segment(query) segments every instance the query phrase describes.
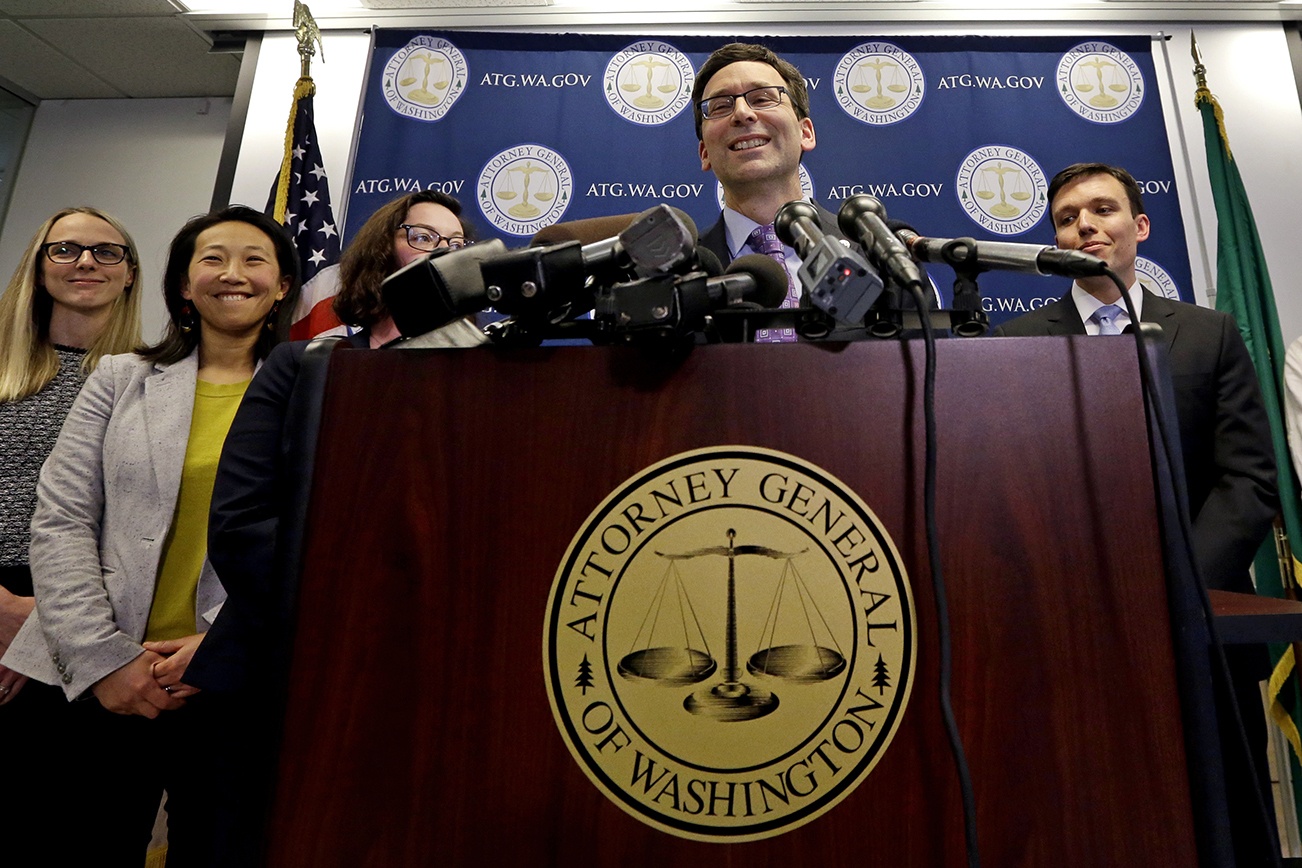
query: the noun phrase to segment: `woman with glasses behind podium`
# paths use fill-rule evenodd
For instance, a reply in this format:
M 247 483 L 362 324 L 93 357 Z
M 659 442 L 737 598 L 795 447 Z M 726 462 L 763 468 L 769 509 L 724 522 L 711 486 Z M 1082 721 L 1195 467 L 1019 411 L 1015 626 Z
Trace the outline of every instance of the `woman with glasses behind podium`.
M 339 267 L 340 289 L 334 300 L 334 311 L 341 322 L 362 328 L 367 338 L 365 345 L 373 349 L 386 345 L 401 337 L 381 298 L 381 286 L 386 277 L 419 258 L 442 249 L 458 249 L 474 242 L 474 227 L 462 218 L 462 206 L 455 198 L 438 191 L 428 190 L 402 196 L 379 208 L 358 231 L 341 256 Z M 474 346 L 485 340 L 471 318 L 462 318 L 441 328 L 439 332 L 448 339 L 448 346 Z
M 128 352 L 140 344 L 139 254 L 131 237 L 116 219 L 92 207 L 60 209 L 36 231 L 0 300 L 0 656 L 6 651 L 34 605 L 28 550 L 39 470 L 54 446 L 61 425 L 88 374 L 104 355 Z M 31 840 L 53 844 L 61 826 L 57 813 L 49 811 L 64 783 L 42 752 L 32 749 L 43 740 L 57 742 L 68 704 L 59 688 L 31 682 L 17 672 L 0 665 L 0 747 L 4 752 L 5 785 L 0 792 L 0 822 Z

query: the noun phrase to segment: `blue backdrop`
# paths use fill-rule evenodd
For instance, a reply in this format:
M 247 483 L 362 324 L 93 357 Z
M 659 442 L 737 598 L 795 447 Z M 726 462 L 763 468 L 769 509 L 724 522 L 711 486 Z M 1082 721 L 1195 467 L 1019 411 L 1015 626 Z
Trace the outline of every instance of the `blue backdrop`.
M 564 220 L 636 212 L 663 201 L 690 213 L 702 231 L 717 219 L 721 200 L 713 174 L 701 171 L 689 97 L 695 70 L 714 49 L 729 41 L 764 42 L 798 67 L 807 79 L 818 145 L 802 164 L 806 192 L 834 211 L 847 196 L 866 192 L 881 199 L 890 216 L 910 222 L 925 235 L 1052 244 L 1045 197 L 1048 178 L 1073 161 L 1101 161 L 1125 166 L 1141 181 L 1154 235 L 1140 247 L 1142 280 L 1157 293 L 1192 301 L 1189 260 L 1151 52 L 1147 37 L 652 37 L 377 30 L 374 38 L 346 213 L 345 240 L 382 204 L 409 190 L 434 187 L 460 198 L 480 234 L 520 247 L 540 228 Z M 993 324 L 1059 297 L 1068 287 L 1064 279 L 989 273 L 980 282 Z M 942 264 L 928 267 L 948 299 L 952 273 Z

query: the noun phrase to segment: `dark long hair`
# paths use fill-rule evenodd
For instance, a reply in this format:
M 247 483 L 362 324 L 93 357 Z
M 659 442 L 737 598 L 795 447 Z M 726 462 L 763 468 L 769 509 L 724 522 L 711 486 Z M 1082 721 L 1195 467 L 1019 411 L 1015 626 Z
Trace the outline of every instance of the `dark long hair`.
M 198 327 L 183 330 L 181 326 L 182 311 L 186 303 L 182 291 L 186 283 L 198 236 L 208 229 L 225 222 L 244 222 L 262 231 L 273 243 L 281 276 L 290 278 L 290 285 L 274 314 L 273 328 L 261 330 L 255 348 L 255 359 L 264 360 L 275 344 L 287 337 L 290 318 L 300 290 L 300 278 L 296 249 L 283 227 L 264 214 L 246 206 L 235 205 L 190 219 L 174 237 L 170 247 L 163 283 L 163 291 L 169 317 L 166 333 L 160 342 L 141 351 L 140 355 L 151 361 L 172 364 L 188 356 L 200 342 L 200 331 Z

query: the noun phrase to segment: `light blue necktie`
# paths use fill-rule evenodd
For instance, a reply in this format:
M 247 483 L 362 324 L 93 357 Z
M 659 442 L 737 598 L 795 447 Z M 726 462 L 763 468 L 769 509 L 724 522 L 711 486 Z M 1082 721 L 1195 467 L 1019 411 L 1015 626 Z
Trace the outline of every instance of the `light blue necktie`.
M 1093 313 L 1090 319 L 1099 325 L 1099 335 L 1116 335 L 1121 334 L 1121 330 L 1117 325 L 1116 320 L 1124 311 L 1119 305 L 1110 304 L 1101 307 Z

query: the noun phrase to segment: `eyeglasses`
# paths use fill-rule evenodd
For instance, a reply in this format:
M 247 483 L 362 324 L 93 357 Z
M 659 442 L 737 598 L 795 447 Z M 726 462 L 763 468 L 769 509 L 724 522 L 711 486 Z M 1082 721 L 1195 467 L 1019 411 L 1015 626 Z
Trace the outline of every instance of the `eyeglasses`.
M 454 250 L 465 247 L 473 243 L 461 235 L 446 237 L 427 227 L 407 224 L 401 224 L 400 228 L 405 230 L 408 244 L 414 249 L 431 253 L 443 245 Z
M 737 99 L 744 99 L 750 108 L 757 111 L 765 111 L 775 109 L 781 104 L 783 95 L 788 93 L 784 86 L 764 86 L 755 88 L 740 94 L 725 94 L 701 100 L 697 105 L 701 114 L 705 119 L 717 119 L 732 115 Z
M 42 249 L 49 260 L 59 264 L 69 264 L 78 262 L 85 251 L 90 250 L 96 262 L 102 265 L 112 265 L 120 263 L 127 257 L 128 247 L 113 243 L 103 243 L 91 246 L 82 245 L 74 242 L 51 242 L 42 245 Z

